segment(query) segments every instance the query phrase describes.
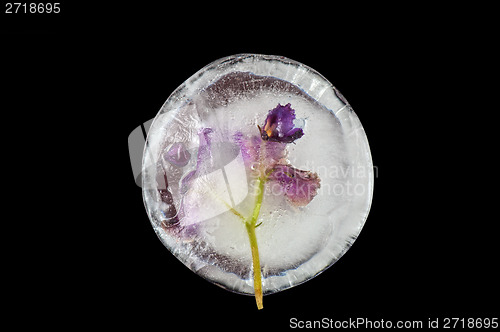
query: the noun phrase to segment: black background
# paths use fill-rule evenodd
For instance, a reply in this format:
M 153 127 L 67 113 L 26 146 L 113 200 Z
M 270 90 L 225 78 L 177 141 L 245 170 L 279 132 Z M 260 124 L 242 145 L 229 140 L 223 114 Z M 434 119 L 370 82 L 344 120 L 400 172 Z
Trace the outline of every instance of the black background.
M 498 317 L 498 248 L 492 227 L 496 221 L 485 213 L 484 205 L 492 198 L 478 187 L 485 160 L 479 150 L 480 143 L 469 141 L 472 118 L 467 112 L 474 101 L 467 98 L 467 89 L 453 86 L 467 74 L 467 67 L 460 67 L 463 38 L 469 33 L 454 21 L 442 21 L 444 13 L 412 8 L 386 8 L 379 6 L 352 8 L 322 8 L 310 5 L 242 8 L 215 4 L 186 8 L 145 4 L 98 5 L 64 4 L 62 14 L 55 18 L 25 16 L 3 18 L 3 62 L 8 84 L 5 95 L 14 118 L 29 118 L 26 130 L 29 138 L 16 134 L 13 146 L 28 147 L 37 167 L 28 164 L 27 178 L 40 202 L 34 222 L 47 237 L 29 253 L 30 278 L 18 271 L 15 277 L 34 291 L 26 293 L 15 307 L 30 314 L 43 312 L 41 321 L 56 324 L 170 329 L 214 327 L 229 330 L 248 328 L 287 328 L 292 317 L 304 320 L 362 318 L 392 320 L 423 320 L 448 317 Z M 342 92 L 361 120 L 369 141 L 376 173 L 373 201 L 368 219 L 357 241 L 335 265 L 305 284 L 264 298 L 264 310 L 257 312 L 254 299 L 225 291 L 196 276 L 164 248 L 152 230 L 143 205 L 141 190 L 135 185 L 128 154 L 127 137 L 138 125 L 154 117 L 173 90 L 202 67 L 220 57 L 240 53 L 261 53 L 287 56 L 317 70 Z

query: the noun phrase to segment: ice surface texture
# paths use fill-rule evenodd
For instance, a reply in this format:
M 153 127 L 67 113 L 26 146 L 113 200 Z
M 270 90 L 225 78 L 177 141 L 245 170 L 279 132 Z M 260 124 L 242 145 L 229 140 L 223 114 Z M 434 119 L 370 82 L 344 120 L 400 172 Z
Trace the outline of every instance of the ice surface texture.
M 254 294 L 251 249 L 244 223 L 235 215 L 234 210 L 247 215 L 254 205 L 255 170 L 238 138 L 256 136 L 291 137 L 286 150 L 278 156 L 269 151 L 265 152 L 295 168 L 291 169 L 282 166 L 282 174 L 310 176 L 295 170 L 312 171 L 322 180 L 312 201 L 295 205 L 290 203 L 282 186 L 272 186 L 289 180 L 273 173 L 277 181 L 268 181 L 255 232 L 259 248 L 263 293 L 269 294 L 295 286 L 316 276 L 337 261 L 352 244 L 360 233 L 369 212 L 373 189 L 373 167 L 367 138 L 358 118 L 342 95 L 320 74 L 305 65 L 284 57 L 249 54 L 241 54 L 217 60 L 196 73 L 171 94 L 152 123 L 149 131 L 143 159 L 143 196 L 147 212 L 153 227 L 163 244 L 192 271 L 227 290 L 250 295 Z M 267 126 L 269 111 L 290 104 L 296 116 L 293 124 L 283 121 L 282 128 Z

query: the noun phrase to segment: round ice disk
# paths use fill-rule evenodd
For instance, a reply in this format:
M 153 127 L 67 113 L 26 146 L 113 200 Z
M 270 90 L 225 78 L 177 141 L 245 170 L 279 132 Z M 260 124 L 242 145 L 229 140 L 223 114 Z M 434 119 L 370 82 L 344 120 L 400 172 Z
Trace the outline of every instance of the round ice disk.
M 341 257 L 357 238 L 368 216 L 373 193 L 373 167 L 368 141 L 360 121 L 349 104 L 336 88 L 314 69 L 286 57 L 252 54 L 240 54 L 220 59 L 206 66 L 189 78 L 170 95 L 151 124 L 143 156 L 142 182 L 144 203 L 151 223 L 161 242 L 192 271 L 215 284 L 237 293 L 253 295 L 255 291 L 253 247 L 256 243 L 249 240 L 249 223 L 254 229 L 260 261 L 262 292 L 268 294 L 287 289 L 311 279 L 329 267 Z M 294 181 L 317 181 L 312 193 L 291 193 Z M 263 184 L 263 195 L 257 190 Z

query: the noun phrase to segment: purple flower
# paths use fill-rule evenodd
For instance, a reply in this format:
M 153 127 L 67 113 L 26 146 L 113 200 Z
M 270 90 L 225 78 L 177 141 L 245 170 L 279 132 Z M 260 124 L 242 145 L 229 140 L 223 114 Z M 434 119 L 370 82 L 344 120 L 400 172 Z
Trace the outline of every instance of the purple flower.
M 320 180 L 315 172 L 314 173 L 297 169 L 289 165 L 276 165 L 270 172 L 268 180 L 273 182 L 279 184 L 280 190 L 294 206 L 305 206 L 313 199 L 317 192 L 317 190 L 320 186 Z
M 286 144 L 277 142 L 267 141 L 263 141 L 260 136 L 255 135 L 249 138 L 244 137 L 241 132 L 237 132 L 233 137 L 240 148 L 245 165 L 248 168 L 262 172 L 278 163 L 283 161 L 286 157 Z
M 294 128 L 295 110 L 291 108 L 291 104 L 289 103 L 284 106 L 280 104 L 275 108 L 269 112 L 262 129 L 259 125 L 262 140 L 267 140 L 275 142 L 291 143 L 300 138 L 304 135 L 302 128 Z
M 271 192 L 284 195 L 293 206 L 305 206 L 314 198 L 320 185 L 320 179 L 316 173 L 297 169 L 290 165 L 287 159 L 287 144 L 303 136 L 305 132 L 300 128 L 295 128 L 293 122 L 295 118 L 295 111 L 289 105 L 283 106 L 279 104 L 276 108 L 269 111 L 263 128 L 258 127 L 261 135 L 245 136 L 239 131 L 233 134 L 233 139 L 240 148 L 245 167 L 250 171 L 251 176 L 257 178 L 271 186 Z M 207 173 L 211 168 L 213 161 L 211 137 L 213 130 L 209 128 L 204 128 L 199 132 L 200 146 L 198 150 L 196 168 L 183 177 L 180 184 L 180 193 L 184 196 L 192 185 L 194 179 Z M 173 150 L 172 155 L 177 156 L 182 155 L 182 151 L 176 150 L 181 148 L 173 147 L 168 151 Z
M 285 106 L 279 105 L 269 112 L 263 128 L 259 128 L 261 134 L 260 137 L 256 135 L 246 139 L 239 131 L 233 136 L 241 149 L 245 165 L 255 172 L 257 177 L 263 178 L 273 186 L 271 192 L 276 193 L 276 183 L 279 189 L 278 192 L 284 195 L 293 206 L 305 206 L 314 198 L 320 185 L 320 180 L 316 173 L 300 170 L 291 166 L 286 159 L 287 153 L 286 146 L 304 135 L 303 130 L 299 128 L 294 128 L 295 111 L 291 108 L 289 103 Z

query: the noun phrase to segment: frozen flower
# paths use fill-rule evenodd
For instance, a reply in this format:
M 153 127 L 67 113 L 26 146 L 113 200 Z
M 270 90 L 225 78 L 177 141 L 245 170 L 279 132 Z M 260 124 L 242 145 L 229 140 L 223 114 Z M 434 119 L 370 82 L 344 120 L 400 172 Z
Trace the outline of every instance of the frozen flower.
M 262 128 L 259 126 L 262 139 L 276 142 L 291 143 L 300 138 L 304 135 L 302 128 L 295 128 L 293 122 L 295 119 L 295 110 L 291 108 L 291 104 L 289 103 L 284 106 L 280 104 L 275 108 L 269 112 L 264 124 Z
M 320 185 L 320 180 L 316 173 L 300 170 L 291 166 L 286 159 L 287 154 L 286 145 L 303 136 L 305 132 L 300 128 L 295 128 L 293 122 L 295 119 L 295 110 L 292 109 L 290 104 L 283 106 L 279 104 L 277 107 L 269 111 L 263 128 L 259 127 L 260 136 L 256 135 L 246 139 L 239 131 L 233 137 L 240 147 L 246 166 L 251 168 L 252 171 L 257 172 L 257 176 L 281 186 L 279 192 L 285 196 L 292 205 L 297 206 L 303 206 L 308 204 L 315 196 Z
M 226 211 L 230 211 L 242 221 L 248 233 L 251 249 L 255 296 L 258 308 L 262 309 L 262 286 L 261 271 L 256 234 L 255 230 L 260 213 L 266 190 L 264 190 L 266 184 L 279 187 L 278 193 L 283 195 L 293 206 L 305 206 L 314 198 L 320 185 L 320 180 L 316 173 L 297 169 L 290 165 L 287 159 L 287 144 L 292 143 L 304 135 L 303 129 L 294 127 L 295 111 L 290 104 L 283 106 L 279 103 L 276 108 L 270 110 L 263 126 L 258 128 L 260 133 L 247 137 L 240 132 L 230 133 L 223 133 L 231 135 L 239 147 L 245 167 L 256 182 L 254 195 L 255 203 L 252 211 L 238 211 L 238 206 L 233 207 L 217 195 L 217 182 L 211 183 L 210 179 L 206 176 L 213 167 L 214 158 L 210 134 L 214 131 L 209 128 L 204 128 L 199 132 L 200 146 L 198 150 L 196 169 L 189 172 L 182 179 L 180 185 L 180 192 L 183 197 L 181 205 L 180 218 L 187 225 L 194 220 L 201 220 L 203 215 L 217 204 L 223 203 Z M 189 156 L 183 151 L 181 146 L 172 146 L 167 155 L 175 164 L 182 165 Z M 203 181 L 192 181 L 200 177 Z

